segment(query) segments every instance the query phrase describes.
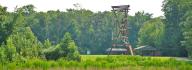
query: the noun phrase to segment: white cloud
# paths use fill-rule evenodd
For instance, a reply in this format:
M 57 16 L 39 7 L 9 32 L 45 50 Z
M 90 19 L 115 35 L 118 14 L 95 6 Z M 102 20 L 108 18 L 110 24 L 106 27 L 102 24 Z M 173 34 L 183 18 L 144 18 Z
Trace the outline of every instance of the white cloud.
M 161 12 L 161 8 L 162 2 L 164 0 L 0 0 L 0 5 L 6 6 L 8 7 L 8 11 L 13 11 L 16 6 L 20 7 L 24 5 L 31 4 L 33 4 L 36 8 L 37 11 L 43 11 L 52 10 L 56 10 L 58 9 L 64 11 L 68 8 L 74 8 L 73 4 L 77 3 L 81 4 L 82 7 L 86 9 L 89 9 L 95 12 L 100 11 L 109 11 L 111 10 L 111 6 L 114 5 L 120 5 L 127 4 L 131 5 L 130 9 L 130 13 L 132 16 L 135 12 L 139 11 L 143 11 L 142 10 L 146 12 L 153 13 L 155 17 L 158 16 L 162 16 L 163 14 L 163 12 Z

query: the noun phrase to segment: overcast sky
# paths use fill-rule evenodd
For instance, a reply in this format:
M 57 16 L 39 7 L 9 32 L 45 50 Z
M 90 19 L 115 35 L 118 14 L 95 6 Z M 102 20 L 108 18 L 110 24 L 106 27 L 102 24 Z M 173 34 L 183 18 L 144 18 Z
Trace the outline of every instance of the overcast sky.
M 129 14 L 132 15 L 134 15 L 135 12 L 140 11 L 144 11 L 150 13 L 152 13 L 154 17 L 161 16 L 163 15 L 163 12 L 161 11 L 162 7 L 162 1 L 164 0 L 0 0 L 0 5 L 8 7 L 8 11 L 13 11 L 16 6 L 20 7 L 24 5 L 31 4 L 32 4 L 36 7 L 35 10 L 38 11 L 56 10 L 60 9 L 58 10 L 64 11 L 69 8 L 76 8 L 72 5 L 78 3 L 80 4 L 82 8 L 88 9 L 95 12 L 100 11 L 110 11 L 112 5 L 125 5 L 129 4 L 131 9 Z

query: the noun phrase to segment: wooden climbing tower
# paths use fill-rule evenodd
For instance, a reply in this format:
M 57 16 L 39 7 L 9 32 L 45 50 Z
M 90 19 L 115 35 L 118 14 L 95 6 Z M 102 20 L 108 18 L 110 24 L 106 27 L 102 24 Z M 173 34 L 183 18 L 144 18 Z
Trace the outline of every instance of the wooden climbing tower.
M 112 38 L 112 47 L 111 47 L 109 52 L 108 55 L 112 54 L 113 48 L 115 48 L 118 49 L 116 48 L 123 49 L 121 48 L 127 49 L 127 53 L 121 53 L 124 54 L 129 54 L 133 55 L 133 52 L 132 47 L 128 40 L 128 28 L 129 30 L 128 23 L 128 14 L 130 5 L 122 5 L 118 6 L 112 6 L 112 11 L 114 14 L 115 19 L 113 20 L 115 21 L 113 25 Z

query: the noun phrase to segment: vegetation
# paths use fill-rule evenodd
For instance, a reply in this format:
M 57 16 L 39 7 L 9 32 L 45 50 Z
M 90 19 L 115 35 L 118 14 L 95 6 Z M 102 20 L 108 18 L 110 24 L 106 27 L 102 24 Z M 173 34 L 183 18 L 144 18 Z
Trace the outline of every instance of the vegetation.
M 184 36 L 181 34 L 185 32 L 181 30 L 183 29 L 182 28 L 181 23 L 184 21 L 186 21 L 186 18 L 184 18 L 185 14 L 191 10 L 192 5 L 191 3 L 192 1 L 188 0 L 164 0 L 163 4 L 163 8 L 162 11 L 164 11 L 164 15 L 166 19 L 165 20 L 165 36 L 162 46 L 169 48 L 172 48 L 168 50 L 170 51 L 168 52 L 173 51 L 178 51 L 173 53 L 167 54 L 167 51 L 164 52 L 165 55 L 173 55 L 175 56 L 182 55 L 186 56 L 187 54 L 186 55 L 186 50 L 185 46 L 182 46 L 181 41 L 183 41 L 184 37 Z M 192 16 L 192 15 L 188 15 L 188 16 Z M 172 49 L 174 48 L 174 50 L 170 50 Z
M 150 57 L 132 56 L 127 56 L 117 55 L 113 56 L 101 55 L 83 55 L 82 58 L 81 62 L 75 61 L 64 61 L 66 60 L 49 61 L 36 59 L 32 60 L 28 60 L 25 62 L 14 62 L 10 63 L 6 66 L 2 66 L 3 68 L 1 69 L 23 69 L 27 68 L 32 69 L 38 69 L 36 68 L 45 69 L 57 68 L 59 67 L 61 69 L 68 69 L 72 68 L 76 69 L 80 68 L 85 69 L 90 68 L 95 69 L 94 67 L 98 68 L 96 69 L 103 68 L 112 69 L 116 69 L 124 67 L 127 67 L 128 69 L 132 67 L 134 69 L 139 68 L 143 68 L 147 70 L 151 68 L 156 67 L 156 69 L 162 69 L 179 70 L 188 70 L 192 69 L 191 63 L 183 61 L 176 61 L 175 59 L 168 57 Z
M 9 69 L 30 69 L 39 68 L 41 69 L 58 68 L 62 67 L 67 68 L 71 68 L 76 67 L 84 69 L 87 68 L 123 68 L 130 68 L 137 69 L 135 68 L 145 69 L 145 67 L 150 68 L 153 70 L 157 68 L 160 70 L 165 69 L 178 70 L 176 69 L 188 70 L 192 70 L 192 65 L 190 61 L 178 61 L 172 58 L 151 57 L 131 56 L 104 56 L 106 55 L 98 56 L 79 56 L 85 54 L 87 51 L 91 51 L 91 54 L 106 54 L 105 51 L 107 48 L 111 47 L 112 41 L 111 42 L 112 34 L 112 24 L 117 22 L 113 19 L 119 19 L 115 18 L 113 12 L 108 11 L 95 13 L 89 10 L 83 9 L 78 10 L 74 9 L 67 9 L 67 11 L 56 11 L 38 12 L 34 10 L 36 8 L 32 5 L 27 5 L 19 8 L 15 8 L 15 12 L 8 12 L 6 7 L 0 6 L 0 68 L 4 70 Z M 192 0 L 164 0 L 163 5 L 162 11 L 164 12 L 164 16 L 152 17 L 152 14 L 141 11 L 137 12 L 134 16 L 128 16 L 128 23 L 130 28 L 128 37 L 131 45 L 135 48 L 140 46 L 147 45 L 154 47 L 160 50 L 162 56 L 187 57 L 192 58 L 192 4 Z M 117 16 L 122 18 L 122 15 Z
M 76 46 L 74 41 L 72 39 L 70 33 L 66 33 L 64 36 L 63 42 L 62 40 L 60 44 L 59 44 L 55 47 L 51 47 L 45 50 L 45 55 L 46 59 L 52 59 L 56 60 L 62 57 L 66 59 L 64 60 L 76 60 L 80 61 L 80 58 L 79 53 L 77 49 L 77 46 Z
M 164 23 L 162 22 L 160 18 L 158 18 L 145 22 L 145 26 L 144 24 L 143 27 L 142 26 L 139 32 L 138 43 L 138 45 L 148 45 L 156 47 L 160 47 L 161 46 L 164 35 L 164 31 L 165 27 Z
M 191 46 L 192 42 L 191 44 L 192 40 L 192 30 L 191 32 L 192 28 L 192 23 L 191 22 L 192 16 L 188 16 L 188 14 L 192 14 L 192 12 L 188 12 L 190 13 L 187 13 L 185 18 L 187 19 L 181 24 L 183 28 L 182 27 L 183 31 L 184 41 L 180 42 L 184 45 L 182 46 L 185 46 L 188 52 L 188 56 L 191 57 L 192 57 L 192 50 L 191 52 L 192 48 Z

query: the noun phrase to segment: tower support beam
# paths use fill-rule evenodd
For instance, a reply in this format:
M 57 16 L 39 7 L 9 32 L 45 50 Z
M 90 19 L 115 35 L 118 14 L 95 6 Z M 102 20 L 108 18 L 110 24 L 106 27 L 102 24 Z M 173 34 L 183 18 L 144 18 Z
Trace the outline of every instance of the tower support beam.
M 120 19 L 122 20 L 116 20 L 116 21 L 113 25 L 114 29 L 113 27 L 112 38 L 112 46 L 109 53 L 110 55 L 112 51 L 112 48 L 118 48 L 116 47 L 120 48 L 118 47 L 122 48 L 126 48 L 127 49 L 127 53 L 131 53 L 129 54 L 134 55 L 133 52 L 132 47 L 128 40 L 128 28 L 129 30 L 128 25 L 128 12 L 130 9 L 129 10 L 130 5 L 121 5 L 117 6 L 112 6 L 112 10 L 116 18 L 118 18 L 119 15 L 116 14 L 122 14 L 123 16 L 124 17 Z M 119 21 L 121 22 L 118 22 Z

